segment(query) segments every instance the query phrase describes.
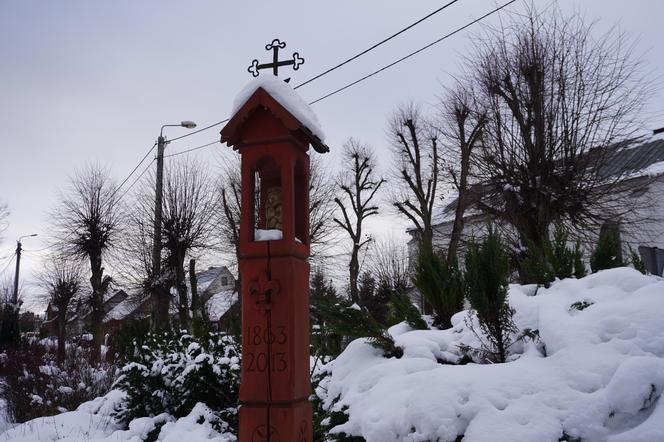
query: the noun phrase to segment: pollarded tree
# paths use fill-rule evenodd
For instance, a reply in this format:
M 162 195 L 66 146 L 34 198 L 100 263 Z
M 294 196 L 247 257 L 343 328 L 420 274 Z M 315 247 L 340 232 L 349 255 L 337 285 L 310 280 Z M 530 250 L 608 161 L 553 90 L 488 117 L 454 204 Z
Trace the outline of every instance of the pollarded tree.
M 99 360 L 101 347 L 103 341 L 102 328 L 104 295 L 109 288 L 112 278 L 104 273 L 103 260 L 116 244 L 119 237 L 121 225 L 121 214 L 117 189 L 107 170 L 97 166 L 89 166 L 73 175 L 70 181 L 70 188 L 53 212 L 53 233 L 56 243 L 56 248 L 61 255 L 70 260 L 87 260 L 90 272 L 91 293 L 88 302 L 91 308 L 91 324 L 93 337 L 91 354 L 94 360 Z
M 68 314 L 81 293 L 82 279 L 82 273 L 80 263 L 76 261 L 63 257 L 53 256 L 46 262 L 42 271 L 39 276 L 39 280 L 42 287 L 46 293 L 46 298 L 50 304 L 53 310 L 57 311 L 57 334 L 58 340 L 57 357 L 59 362 L 63 362 L 66 355 L 66 343 L 67 335 L 66 326 Z
M 466 209 L 469 203 L 468 199 L 471 185 L 473 156 L 482 134 L 482 130 L 485 120 L 484 114 L 478 110 L 473 96 L 472 84 L 457 82 L 454 86 L 446 89 L 440 101 L 440 113 L 439 117 L 440 131 L 446 146 L 445 156 L 448 172 L 453 185 L 457 192 L 457 197 L 454 221 L 449 241 L 446 261 L 451 262 L 457 259 L 457 252 L 464 226 L 464 218 Z
M 641 63 L 633 58 L 633 45 L 614 28 L 603 35 L 595 36 L 595 26 L 586 24 L 579 15 L 565 16 L 554 4 L 541 13 L 533 8 L 524 15 L 515 16 L 499 28 L 489 28 L 485 37 L 476 39 L 475 50 L 467 59 L 466 73 L 474 86 L 473 95 L 477 110 L 486 116 L 478 153 L 477 169 L 483 181 L 492 184 L 481 204 L 483 211 L 512 226 L 519 236 L 520 246 L 541 249 L 553 222 L 564 221 L 581 231 L 590 231 L 607 219 L 616 219 L 635 208 L 628 199 L 623 198 L 625 169 L 611 160 L 618 150 L 632 142 L 643 124 L 643 107 L 649 86 L 640 73 Z
M 185 266 L 186 258 L 211 246 L 213 239 L 213 224 L 217 197 L 210 178 L 203 166 L 189 160 L 171 164 L 165 174 L 164 184 L 162 237 L 165 267 L 169 273 L 168 278 L 171 287 L 176 289 L 178 296 L 178 314 L 180 326 L 185 329 L 189 326 L 190 312 Z
M 394 165 L 396 180 L 393 198 L 393 204 L 400 213 L 408 218 L 413 224 L 415 230 L 419 237 L 421 246 L 433 251 L 433 218 L 434 208 L 438 195 L 438 188 L 440 180 L 440 156 L 438 146 L 438 136 L 431 128 L 430 123 L 425 120 L 419 108 L 411 104 L 399 107 L 395 112 L 390 122 L 389 133 L 394 154 Z
M 371 238 L 363 239 L 363 225 L 365 220 L 371 216 L 378 214 L 378 207 L 374 201 L 377 192 L 386 180 L 375 176 L 376 160 L 371 148 L 351 138 L 344 145 L 342 173 L 337 183 L 341 196 L 333 198 L 341 212 L 341 217 L 334 217 L 334 221 L 347 233 L 352 242 L 351 249 L 351 256 L 349 264 L 349 276 L 350 298 L 352 302 L 358 302 L 358 279 L 360 270 L 359 255 L 363 246 L 369 242 Z

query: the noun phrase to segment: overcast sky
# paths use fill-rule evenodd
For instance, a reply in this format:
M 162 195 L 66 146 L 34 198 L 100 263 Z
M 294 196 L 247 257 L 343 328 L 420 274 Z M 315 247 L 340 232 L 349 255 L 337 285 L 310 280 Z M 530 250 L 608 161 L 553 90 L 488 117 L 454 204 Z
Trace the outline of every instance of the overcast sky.
M 307 60 L 298 72 L 288 72 L 296 84 L 360 51 L 441 6 L 445 1 L 340 0 L 330 1 L 231 2 L 221 1 L 58 1 L 0 0 L 0 199 L 8 203 L 12 214 L 0 248 L 0 271 L 3 270 L 19 236 L 36 232 L 41 236 L 24 240 L 23 274 L 27 282 L 32 279 L 48 235 L 48 214 L 74 170 L 94 161 L 109 167 L 120 183 L 155 141 L 160 125 L 190 119 L 203 126 L 228 118 L 235 95 L 251 78 L 246 69 L 254 57 L 267 62 L 271 56 L 263 47 L 275 37 L 287 42 L 286 54 L 297 51 Z M 371 79 L 314 106 L 333 152 L 327 156 L 332 166 L 344 141 L 352 135 L 377 149 L 383 169 L 390 165 L 385 133 L 386 120 L 396 106 L 411 99 L 426 106 L 434 105 L 442 84 L 448 84 L 472 42 L 472 28 Z M 485 0 L 463 0 L 355 62 L 298 90 L 309 102 L 432 41 L 503 3 Z M 590 19 L 599 19 L 602 28 L 619 23 L 621 29 L 639 39 L 637 48 L 655 77 L 664 73 L 664 3 L 660 0 L 559 0 L 563 12 L 581 11 Z M 184 150 L 218 139 L 219 127 L 168 145 L 167 153 Z M 404 239 L 404 224 L 390 217 L 372 222 L 376 233 Z M 209 163 L 213 172 L 227 147 L 219 144 L 190 154 Z M 661 88 L 653 94 L 649 111 L 661 118 L 659 126 L 664 126 L 664 102 Z M 184 134 L 187 129 L 169 128 L 169 138 Z M 523 11 L 526 4 L 520 1 L 507 8 L 512 11 Z M 0 276 L 13 274 L 12 264 Z M 496 22 L 497 15 L 485 21 Z

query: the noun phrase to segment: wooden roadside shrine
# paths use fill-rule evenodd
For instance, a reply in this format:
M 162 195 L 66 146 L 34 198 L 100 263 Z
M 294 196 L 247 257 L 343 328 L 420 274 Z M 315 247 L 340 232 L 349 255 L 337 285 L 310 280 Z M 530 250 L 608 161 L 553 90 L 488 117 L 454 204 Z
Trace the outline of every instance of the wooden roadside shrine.
M 240 108 L 221 131 L 221 140 L 238 151 L 241 157 L 241 180 L 240 263 L 242 307 L 242 366 L 240 392 L 239 437 L 240 442 L 308 442 L 312 440 L 312 412 L 308 398 L 311 393 L 309 374 L 309 190 L 310 168 L 308 152 L 310 146 L 320 153 L 329 151 L 328 147 L 285 107 L 263 88 L 258 88 Z

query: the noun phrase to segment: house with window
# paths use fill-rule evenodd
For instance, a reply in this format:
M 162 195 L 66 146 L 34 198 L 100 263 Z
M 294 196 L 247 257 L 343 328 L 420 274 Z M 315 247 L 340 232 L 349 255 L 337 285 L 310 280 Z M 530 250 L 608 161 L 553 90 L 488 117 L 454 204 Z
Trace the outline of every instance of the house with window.
M 223 328 L 227 322 L 229 316 L 238 303 L 238 298 L 236 290 L 236 279 L 226 266 L 214 266 L 197 273 L 197 287 L 200 298 L 205 306 L 208 317 L 215 328 Z M 139 291 L 116 290 L 108 293 L 104 299 L 104 309 L 103 330 L 106 335 L 111 335 L 131 321 L 149 321 L 152 310 L 152 300 Z M 68 314 L 67 325 L 67 333 L 71 338 L 89 332 L 90 328 L 90 310 L 86 303 L 79 301 Z M 50 336 L 57 335 L 57 317 L 59 313 L 50 303 L 47 307 L 45 320 L 42 324 L 42 332 Z M 170 309 L 172 318 L 177 319 L 176 295 L 173 295 L 173 301 Z

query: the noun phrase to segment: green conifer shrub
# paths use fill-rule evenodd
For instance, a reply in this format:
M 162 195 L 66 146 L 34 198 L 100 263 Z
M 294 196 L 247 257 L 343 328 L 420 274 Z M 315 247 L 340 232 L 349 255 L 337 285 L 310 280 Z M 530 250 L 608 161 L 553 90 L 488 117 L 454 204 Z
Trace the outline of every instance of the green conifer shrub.
M 395 345 L 393 338 L 388 334 L 387 329 L 372 317 L 368 312 L 357 305 L 345 300 L 340 300 L 336 302 L 318 301 L 316 307 L 325 321 L 334 332 L 345 337 L 356 338 L 365 337 L 371 345 L 382 350 L 385 357 L 401 357 L 404 351 Z
M 367 310 L 372 317 L 381 324 L 387 325 L 389 318 L 389 309 L 390 295 L 392 290 L 388 282 L 384 281 L 377 283 L 375 279 L 367 272 L 363 272 L 360 278 L 358 294 L 359 300 L 359 305 Z
M 451 317 L 463 309 L 463 279 L 456 260 L 446 262 L 444 258 L 430 249 L 423 247 L 417 261 L 413 283 L 424 297 L 432 306 L 435 314 L 434 322 L 438 327 L 445 328 L 451 327 Z
M 637 270 L 643 274 L 647 274 L 647 270 L 645 264 L 641 258 L 639 254 L 630 247 L 630 260 L 633 267 Z
M 591 256 L 590 260 L 591 268 L 593 273 L 606 269 L 620 267 L 624 266 L 624 262 L 622 256 L 620 233 L 619 225 L 615 223 L 605 223 L 602 227 L 597 245 Z
M 392 311 L 392 323 L 395 324 L 404 321 L 412 328 L 418 330 L 424 330 L 429 328 L 427 324 L 423 319 L 419 311 L 411 301 L 409 297 L 405 294 L 397 292 L 394 292 L 391 297 Z
M 531 243 L 528 247 L 528 255 L 522 260 L 523 282 L 539 284 L 548 287 L 556 278 L 561 279 L 574 277 L 578 279 L 584 277 L 586 273 L 580 242 L 578 240 L 574 248 L 568 247 L 569 233 L 562 224 L 557 224 L 554 229 L 552 239 L 546 239 L 540 248 Z
M 507 296 L 509 268 L 508 257 L 503 243 L 493 228 L 489 228 L 489 233 L 483 243 L 479 244 L 473 241 L 469 246 L 465 255 L 466 272 L 464 277 L 466 296 L 477 316 L 481 330 L 488 340 L 486 351 L 488 359 L 493 359 L 498 362 L 505 362 L 508 348 L 511 344 L 511 336 L 516 330 L 513 320 L 514 311 L 507 302 Z

